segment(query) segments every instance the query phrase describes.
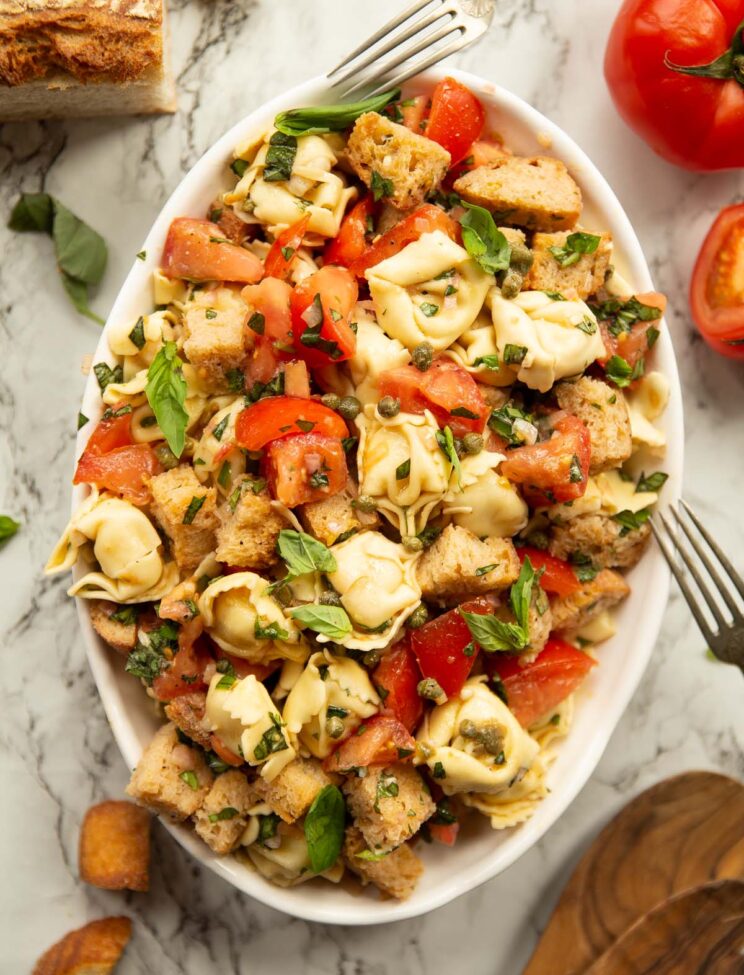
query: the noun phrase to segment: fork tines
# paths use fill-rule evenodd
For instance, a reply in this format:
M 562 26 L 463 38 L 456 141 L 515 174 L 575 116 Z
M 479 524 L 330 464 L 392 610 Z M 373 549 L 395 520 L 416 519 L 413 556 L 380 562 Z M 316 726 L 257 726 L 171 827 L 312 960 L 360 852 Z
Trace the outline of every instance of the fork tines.
M 717 657 L 744 665 L 744 582 L 730 560 L 712 537 L 688 503 L 681 499 L 679 508 L 673 505 L 651 518 L 650 525 L 665 558 L 705 639 Z M 680 560 L 687 569 L 698 590 L 699 596 L 693 592 Z M 711 617 L 717 628 L 713 628 Z M 718 566 L 724 570 L 723 575 Z

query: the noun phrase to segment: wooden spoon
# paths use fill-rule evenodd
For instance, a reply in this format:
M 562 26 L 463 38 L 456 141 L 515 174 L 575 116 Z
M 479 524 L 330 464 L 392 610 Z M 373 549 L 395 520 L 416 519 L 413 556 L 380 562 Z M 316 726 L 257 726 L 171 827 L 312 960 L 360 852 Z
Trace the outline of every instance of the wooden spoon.
M 528 964 L 522 975 L 580 975 L 634 922 L 673 895 L 717 879 L 744 879 L 744 785 L 730 778 L 713 772 L 688 772 L 664 781 L 641 793 L 618 814 L 597 837 L 575 869 Z
M 664 902 L 633 925 L 587 970 L 586 975 L 707 975 L 742 975 L 744 971 L 744 882 L 724 880 L 687 891 Z

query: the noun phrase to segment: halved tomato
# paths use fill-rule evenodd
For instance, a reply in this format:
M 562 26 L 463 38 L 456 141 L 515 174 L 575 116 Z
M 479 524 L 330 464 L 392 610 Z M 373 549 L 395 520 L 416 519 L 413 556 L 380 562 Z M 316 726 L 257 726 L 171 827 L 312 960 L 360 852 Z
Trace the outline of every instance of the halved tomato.
M 399 400 L 403 412 L 423 413 L 428 408 L 442 427 L 449 425 L 455 436 L 461 437 L 470 432 L 483 432 L 488 416 L 488 408 L 476 382 L 466 370 L 450 359 L 442 358 L 434 361 L 428 370 L 421 372 L 413 364 L 380 373 L 377 384 L 381 396 L 389 395 Z
M 533 662 L 522 665 L 519 657 L 501 653 L 487 655 L 486 666 L 489 674 L 498 676 L 505 690 L 509 708 L 525 728 L 530 727 L 541 718 L 545 717 L 567 697 L 576 690 L 596 663 L 594 659 L 563 640 L 551 637 L 541 652 Z
M 78 463 L 73 480 L 74 484 L 86 483 L 119 494 L 126 500 L 141 506 L 152 500 L 148 483 L 150 479 L 164 470 L 152 448 L 147 444 L 136 444 L 121 447 L 99 454 L 86 449 Z
M 332 438 L 343 438 L 349 435 L 347 425 L 340 415 L 316 400 L 286 395 L 264 398 L 248 407 L 239 414 L 236 421 L 236 441 L 240 447 L 253 451 L 260 450 L 271 441 L 301 433 L 313 433 Z
M 501 465 L 500 472 L 510 480 L 521 485 L 524 497 L 532 507 L 541 507 L 573 500 L 582 496 L 586 492 L 591 453 L 591 446 L 589 432 L 585 424 L 572 414 L 561 414 L 554 424 L 551 438 L 533 445 L 519 447 L 509 451 L 507 458 Z
M 264 461 L 264 471 L 269 483 L 269 489 L 273 497 L 290 508 L 301 504 L 325 499 L 339 493 L 346 485 L 348 474 L 345 452 L 341 440 L 316 433 L 306 433 L 272 441 L 268 447 Z
M 560 596 L 567 596 L 578 591 L 581 587 L 578 577 L 569 563 L 531 546 L 523 546 L 516 549 L 521 562 L 528 557 L 535 571 L 544 570 L 539 580 L 541 586 L 546 592 Z
M 306 214 L 296 222 L 280 233 L 272 245 L 264 261 L 265 275 L 285 281 L 289 281 L 297 250 L 301 246 L 310 221 L 310 214 Z
M 370 222 L 374 216 L 376 205 L 372 195 L 368 194 L 359 201 L 343 219 L 338 234 L 325 246 L 324 259 L 326 265 L 337 265 L 348 267 L 364 253 L 367 247 L 367 235 L 370 231 Z
M 425 131 L 425 135 L 445 148 L 451 154 L 451 165 L 454 165 L 467 156 L 471 146 L 481 136 L 485 121 L 485 111 L 483 105 L 467 87 L 454 79 L 447 76 L 437 84 L 432 95 L 432 103 Z
M 411 633 L 411 645 L 423 676 L 435 679 L 447 696 L 451 697 L 459 693 L 472 669 L 480 649 L 473 639 L 469 629 L 459 610 L 486 615 L 493 611 L 493 603 L 485 597 L 479 597 L 443 614 Z
M 255 283 L 262 278 L 264 271 L 261 261 L 250 251 L 227 240 L 218 225 L 210 221 L 187 218 L 176 218 L 170 225 L 161 260 L 161 271 L 167 277 L 197 282 L 206 281 L 221 281 Z
M 739 359 L 744 358 L 744 203 L 726 208 L 719 214 L 706 237 L 697 259 L 690 286 L 690 305 L 693 318 L 704 339 L 711 347 L 729 357 Z
M 275 277 L 267 277 L 258 284 L 244 287 L 240 294 L 253 311 L 247 318 L 246 333 L 252 336 L 253 348 L 245 372 L 250 383 L 257 382 L 266 383 L 273 377 L 280 363 L 292 358 L 292 334 L 290 304 L 292 289 L 290 284 Z
M 420 238 L 423 234 L 439 230 L 454 240 L 459 242 L 461 238 L 460 226 L 440 208 L 432 204 L 424 204 L 372 243 L 361 256 L 350 267 L 351 272 L 361 278 L 367 269 L 400 252 L 404 247 Z
M 423 713 L 423 702 L 417 691 L 417 686 L 421 676 L 415 657 L 410 645 L 410 639 L 406 637 L 385 654 L 373 675 L 373 682 L 383 700 L 383 707 L 394 715 L 409 732 L 414 730 Z
M 350 358 L 356 350 L 356 336 L 349 324 L 349 316 L 357 301 L 358 287 L 354 276 L 345 268 L 330 265 L 322 268 L 299 283 L 293 291 L 290 302 L 294 345 L 297 353 L 312 367 L 321 368 Z
M 355 768 L 363 768 L 372 765 L 384 765 L 410 760 L 415 750 L 415 741 L 400 721 L 390 715 L 381 714 L 370 717 L 326 759 L 323 764 L 326 771 L 347 772 Z

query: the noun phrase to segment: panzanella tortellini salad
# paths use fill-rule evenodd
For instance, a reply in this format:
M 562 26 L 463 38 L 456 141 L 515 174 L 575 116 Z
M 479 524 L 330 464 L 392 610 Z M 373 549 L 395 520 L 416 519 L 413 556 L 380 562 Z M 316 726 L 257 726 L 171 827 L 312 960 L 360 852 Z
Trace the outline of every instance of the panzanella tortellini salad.
M 653 422 L 665 408 L 668 385 L 652 365 L 665 299 L 657 293 L 635 294 L 614 270 L 611 234 L 581 221 L 582 193 L 562 162 L 549 156 L 516 157 L 487 126 L 483 106 L 465 86 L 447 77 L 429 95 L 403 99 L 397 90 L 359 104 L 291 110 L 235 148 L 230 185 L 201 216 L 173 220 L 153 282 L 153 307 L 135 320 L 108 324 L 109 360 L 93 364 L 103 404 L 99 422 L 79 417 L 90 433 L 73 480 L 90 488 L 49 561 L 49 573 L 78 568 L 70 593 L 88 601 L 93 626 L 161 711 L 164 723 L 142 756 L 127 790 L 138 802 L 177 821 L 191 820 L 198 835 L 218 854 L 235 854 L 273 882 L 287 887 L 318 876 L 337 883 L 346 870 L 397 899 L 410 895 L 420 875 L 423 842 L 454 845 L 465 819 L 481 816 L 497 831 L 525 822 L 547 792 L 546 774 L 555 740 L 569 732 L 575 692 L 601 659 L 600 643 L 614 633 L 612 611 L 631 591 L 622 573 L 640 560 L 649 538 L 648 515 L 667 476 L 657 469 L 665 438 Z

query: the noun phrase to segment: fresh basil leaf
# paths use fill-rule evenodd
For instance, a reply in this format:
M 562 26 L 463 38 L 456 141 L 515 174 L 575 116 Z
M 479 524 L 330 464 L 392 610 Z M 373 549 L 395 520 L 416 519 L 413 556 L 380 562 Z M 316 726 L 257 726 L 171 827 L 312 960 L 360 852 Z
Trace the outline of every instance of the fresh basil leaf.
M 647 477 L 644 472 L 642 472 L 636 488 L 636 493 L 645 492 L 659 492 L 663 487 L 665 483 L 668 479 L 669 475 L 663 472 L 655 472 Z
M 289 181 L 297 152 L 297 139 L 292 135 L 288 135 L 280 131 L 274 133 L 269 140 L 269 147 L 266 155 L 263 176 L 265 182 Z
M 291 573 L 295 577 L 316 571 L 325 572 L 336 572 L 337 564 L 334 556 L 326 546 L 308 534 L 286 529 L 279 532 L 277 544 L 278 551 Z
M 100 325 L 104 325 L 104 319 L 99 316 L 90 309 L 88 302 L 88 286 L 84 283 L 74 278 L 60 270 L 60 276 L 63 287 L 75 308 L 79 313 Z
M 509 268 L 511 255 L 511 247 L 506 237 L 497 227 L 490 212 L 483 208 L 470 203 L 462 202 L 468 211 L 460 218 L 464 246 L 468 253 L 487 273 L 492 274 Z
M 54 220 L 52 234 L 56 249 L 57 261 L 60 269 L 70 276 L 89 285 L 96 285 L 101 281 L 107 262 L 107 248 L 104 240 L 98 233 L 73 214 L 58 201 L 54 199 Z
M 302 108 L 285 111 L 276 116 L 274 124 L 279 131 L 287 135 L 299 136 L 325 133 L 333 131 L 342 131 L 352 125 L 358 117 L 367 112 L 380 112 L 391 102 L 399 98 L 401 90 L 397 88 L 358 102 L 326 106 Z
M 293 619 L 314 631 L 327 636 L 334 640 L 340 640 L 347 636 L 352 630 L 351 622 L 345 610 L 340 607 L 315 604 L 308 604 L 290 610 L 290 614 Z
M 578 262 L 582 255 L 595 253 L 601 240 L 601 236 L 580 232 L 576 232 L 568 235 L 564 245 L 550 247 L 549 250 L 556 260 L 561 268 L 566 268 Z
M 187 385 L 183 375 L 182 362 L 177 353 L 175 342 L 166 342 L 157 354 L 148 370 L 145 394 L 168 445 L 175 456 L 180 458 L 185 445 L 185 435 L 188 416 L 184 406 L 187 390 Z
M 3 543 L 16 534 L 20 526 L 21 525 L 9 516 L 5 515 L 0 515 L 0 543 Z
M 616 384 L 620 388 L 627 387 L 632 380 L 633 369 L 625 359 L 618 355 L 613 355 L 606 364 L 605 369 L 606 377 Z
M 393 195 L 395 191 L 394 182 L 386 177 L 385 179 L 377 170 L 372 170 L 370 186 L 375 203 L 385 197 L 389 197 Z
M 651 516 L 651 508 L 646 508 L 636 512 L 632 512 L 629 510 L 623 510 L 612 516 L 613 519 L 621 525 L 620 537 L 622 537 L 639 528 L 648 521 Z
M 254 625 L 254 638 L 259 639 L 284 640 L 289 638 L 289 633 L 285 630 L 277 623 L 272 621 L 265 625 L 261 622 L 260 618 L 256 618 Z
M 539 576 L 535 571 L 529 557 L 525 557 L 517 581 L 512 585 L 510 593 L 510 603 L 518 623 L 524 632 L 525 638 L 525 646 L 529 636 L 528 629 L 529 613 L 534 585 Z
M 376 853 L 368 849 L 367 849 L 355 854 L 355 857 L 368 862 L 378 862 L 382 860 L 390 854 L 390 850 L 382 852 Z
M 489 652 L 503 651 L 512 652 L 524 649 L 527 644 L 524 632 L 518 624 L 504 622 L 492 615 L 482 615 L 460 610 L 461 615 L 465 621 L 475 642 L 479 644 L 484 651 Z
M 9 228 L 17 232 L 42 232 L 51 234 L 54 214 L 53 203 L 51 196 L 45 193 L 27 193 L 21 195 L 15 204 L 8 222 Z
M 346 809 L 344 798 L 340 789 L 334 785 L 327 785 L 318 793 L 307 812 L 304 823 L 304 830 L 311 867 L 314 873 L 321 873 L 333 866 L 340 854 L 344 836 Z

